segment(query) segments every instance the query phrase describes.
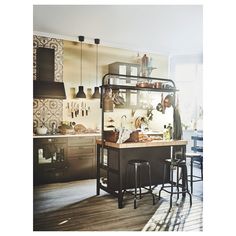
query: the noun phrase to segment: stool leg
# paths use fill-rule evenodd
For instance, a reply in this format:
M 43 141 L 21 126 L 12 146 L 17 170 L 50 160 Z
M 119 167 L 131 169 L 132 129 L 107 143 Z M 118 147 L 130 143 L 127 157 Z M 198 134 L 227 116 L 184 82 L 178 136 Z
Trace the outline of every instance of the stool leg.
M 163 175 L 162 186 L 160 190 L 159 191 L 158 198 L 160 201 L 161 193 L 162 189 L 163 191 L 164 185 L 164 184 L 166 176 L 166 164 L 164 164 L 164 169 L 163 167 L 164 171 Z
M 177 175 L 176 179 L 177 181 L 176 185 L 177 191 L 177 201 L 179 198 L 179 168 L 177 165 Z M 182 174 L 182 173 L 181 172 L 181 174 Z
M 172 168 L 174 167 L 170 166 L 170 177 L 171 187 L 170 202 L 170 209 L 172 207 L 172 203 L 173 189 L 173 169 Z
M 185 182 L 186 180 L 187 183 L 185 184 L 186 188 L 186 192 L 189 194 L 190 200 L 190 206 L 192 206 L 192 196 L 189 191 L 188 187 L 188 179 L 187 166 L 186 165 L 183 167 L 184 169 L 183 173 L 184 171 L 184 176 L 183 177 Z
M 201 160 L 201 180 L 203 180 L 203 160 Z
M 191 191 L 191 195 L 193 192 L 193 160 L 191 157 L 191 163 L 190 161 L 191 164 L 190 175 L 190 179 Z
M 125 176 L 126 176 L 124 184 L 123 197 L 127 189 L 127 185 L 128 175 L 128 166 L 130 165 L 127 165 L 126 168 Z
M 142 168 L 138 167 L 138 176 L 139 190 L 139 198 L 141 199 L 142 198 L 141 191 L 141 169 Z
M 153 205 L 155 205 L 155 197 L 152 191 L 151 184 L 152 183 L 151 180 L 151 171 L 150 164 L 148 164 L 148 168 L 149 178 L 149 190 L 152 195 L 153 201 Z
M 134 169 L 135 167 L 135 172 L 134 170 L 135 174 L 134 172 L 135 182 L 135 188 L 134 203 L 134 209 L 136 209 L 137 205 L 136 206 L 137 194 L 137 166 L 136 163 Z

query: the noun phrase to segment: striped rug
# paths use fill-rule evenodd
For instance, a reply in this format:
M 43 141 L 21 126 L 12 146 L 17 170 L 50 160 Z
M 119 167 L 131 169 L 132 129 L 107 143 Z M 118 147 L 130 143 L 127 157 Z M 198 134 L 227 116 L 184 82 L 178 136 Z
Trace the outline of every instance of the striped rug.
M 154 214 L 141 231 L 203 231 L 203 202 L 201 198 L 192 195 L 192 200 L 193 202 L 190 208 L 189 198 L 187 195 L 186 198 L 181 198 L 176 202 L 173 201 L 173 205 L 171 209 L 169 207 L 169 195 L 163 192 L 162 197 L 157 203 L 158 204 L 158 208 Z M 173 196 L 173 200 L 177 201 L 176 200 Z

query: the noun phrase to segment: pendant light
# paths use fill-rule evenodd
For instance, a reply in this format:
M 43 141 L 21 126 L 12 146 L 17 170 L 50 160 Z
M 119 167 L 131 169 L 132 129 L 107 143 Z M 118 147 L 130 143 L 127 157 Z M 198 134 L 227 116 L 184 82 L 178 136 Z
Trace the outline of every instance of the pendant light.
M 94 38 L 94 42 L 96 45 L 96 87 L 94 87 L 94 95 L 93 93 L 92 98 L 96 99 L 100 99 L 100 95 L 101 96 L 99 92 L 99 87 L 97 86 L 98 80 L 98 44 L 100 43 L 100 39 L 96 38 L 95 40 Z
M 86 96 L 83 90 L 84 89 L 82 85 L 82 43 L 84 40 L 84 36 L 79 36 L 78 38 L 80 42 L 80 52 L 81 50 L 80 57 L 81 55 L 80 62 L 80 86 L 78 87 L 79 89 L 78 93 L 76 94 L 76 98 L 86 98 Z

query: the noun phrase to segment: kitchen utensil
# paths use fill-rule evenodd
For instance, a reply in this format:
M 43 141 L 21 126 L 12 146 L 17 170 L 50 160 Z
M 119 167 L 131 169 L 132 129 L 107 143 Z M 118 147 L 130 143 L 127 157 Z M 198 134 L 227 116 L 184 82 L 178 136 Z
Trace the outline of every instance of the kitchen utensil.
M 113 103 L 112 94 L 112 90 L 110 89 L 106 89 L 104 96 L 104 112 L 113 112 Z
M 145 88 L 149 86 L 149 83 L 147 82 L 139 82 L 135 85 L 138 87 Z
M 67 108 L 66 106 L 67 110 L 67 115 L 70 116 L 71 114 L 70 108 L 70 104 L 71 103 L 67 102 Z
M 71 118 L 74 118 L 74 111 L 73 102 L 71 102 Z
M 81 106 L 81 115 L 84 116 L 84 103 L 82 101 Z
M 86 103 L 85 104 L 85 115 L 88 116 L 88 109 Z
M 76 108 L 75 113 L 77 117 L 79 114 L 79 103 L 76 104 Z
M 165 110 L 166 108 L 164 103 L 163 94 L 162 92 L 161 96 L 161 100 L 162 110 L 162 114 L 165 114 Z
M 161 103 L 158 103 L 157 107 L 156 105 L 156 110 L 160 112 L 162 112 L 163 108 Z
M 162 82 L 155 82 L 154 84 L 154 88 L 162 88 Z
M 125 100 L 124 99 L 120 94 L 119 90 L 115 90 L 117 91 L 113 91 L 113 103 L 116 105 L 124 105 L 125 104 Z
M 52 124 L 52 131 L 51 132 L 52 134 L 56 134 L 56 123 L 54 121 Z

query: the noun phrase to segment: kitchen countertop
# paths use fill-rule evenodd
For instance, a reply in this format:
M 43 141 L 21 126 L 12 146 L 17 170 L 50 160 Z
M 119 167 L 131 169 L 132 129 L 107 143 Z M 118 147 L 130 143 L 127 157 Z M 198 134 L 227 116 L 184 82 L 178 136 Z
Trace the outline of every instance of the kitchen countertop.
M 33 138 L 59 138 L 63 137 L 61 138 L 70 137 L 81 137 L 96 136 L 101 136 L 101 133 L 96 132 L 94 133 L 88 133 L 72 134 L 61 134 L 59 133 L 54 135 L 50 134 L 43 135 L 33 134 Z
M 152 140 L 154 141 L 142 142 L 124 143 L 121 144 L 109 142 L 105 142 L 105 146 L 116 148 L 135 148 L 146 147 L 171 146 L 187 145 L 187 141 L 185 140 L 172 140 L 168 141 L 158 140 Z M 102 143 L 101 139 L 100 139 L 95 142 L 98 144 L 102 144 Z

